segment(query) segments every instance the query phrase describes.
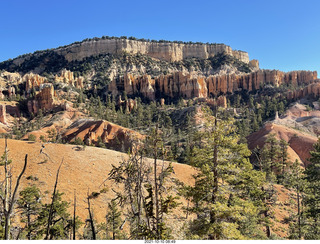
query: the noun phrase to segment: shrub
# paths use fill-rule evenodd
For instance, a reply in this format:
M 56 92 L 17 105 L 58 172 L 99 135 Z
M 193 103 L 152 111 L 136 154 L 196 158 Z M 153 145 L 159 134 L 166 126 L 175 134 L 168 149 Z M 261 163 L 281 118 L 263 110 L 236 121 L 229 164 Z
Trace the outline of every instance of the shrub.
M 36 136 L 32 134 L 29 134 L 28 137 L 28 141 L 34 141 L 35 143 L 36 139 Z
M 74 141 L 74 144 L 77 145 L 84 145 L 84 144 L 83 140 L 79 137 L 76 137 Z

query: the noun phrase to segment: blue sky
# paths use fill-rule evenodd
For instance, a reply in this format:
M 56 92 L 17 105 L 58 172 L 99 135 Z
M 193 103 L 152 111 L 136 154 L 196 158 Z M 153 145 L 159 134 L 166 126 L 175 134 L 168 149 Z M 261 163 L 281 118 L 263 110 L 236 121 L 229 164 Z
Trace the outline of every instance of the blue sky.
M 320 75 L 320 20 L 319 16 L 320 0 L 306 0 L 302 1 L 290 0 L 220 0 L 170 1 L 164 0 L 160 1 L 94 0 L 87 1 L 77 0 L 54 0 L 50 1 L 40 0 L 0 0 L 0 62 L 22 54 L 69 44 L 87 38 L 106 36 L 134 36 L 138 38 L 155 39 L 225 43 L 233 48 L 249 52 L 250 59 L 258 59 L 262 68 L 287 71 L 294 70 L 317 70 Z

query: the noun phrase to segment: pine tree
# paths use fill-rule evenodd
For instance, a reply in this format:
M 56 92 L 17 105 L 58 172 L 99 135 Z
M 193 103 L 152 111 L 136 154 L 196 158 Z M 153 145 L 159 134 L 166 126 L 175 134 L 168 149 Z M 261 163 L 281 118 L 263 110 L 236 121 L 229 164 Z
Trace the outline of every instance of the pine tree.
M 304 201 L 305 207 L 306 207 L 304 212 L 306 217 L 306 228 L 305 239 L 309 240 L 316 239 L 320 239 L 320 190 L 319 192 L 320 186 L 320 139 L 314 145 L 314 150 L 310 152 L 311 158 L 309 159 L 310 165 L 306 168 L 305 172 L 306 176 L 305 178 L 308 183 L 306 189 L 306 195 Z
M 69 239 L 69 234 L 72 229 L 73 220 L 68 211 L 69 204 L 65 201 L 62 201 L 62 197 L 63 193 L 59 193 L 58 190 L 55 196 L 55 200 L 53 203 L 52 219 L 52 223 L 49 229 L 49 238 L 47 238 L 51 240 L 64 239 Z M 37 229 L 37 234 L 43 236 L 46 232 L 46 228 L 48 220 L 51 204 L 44 204 L 36 221 L 34 225 L 35 229 Z M 79 227 L 80 223 L 76 226 Z
M 26 233 L 27 240 L 31 240 L 40 238 L 40 237 L 36 235 L 37 229 L 35 228 L 35 224 L 36 220 L 39 215 L 42 206 L 40 189 L 34 185 L 32 186 L 27 187 L 19 193 L 20 197 L 17 202 L 18 206 L 17 208 L 21 210 L 21 222 L 26 224 L 24 232 Z
M 111 232 L 111 238 L 112 240 L 121 239 L 121 232 L 120 228 L 123 221 L 122 222 L 121 216 L 121 212 L 118 210 L 116 201 L 114 200 L 113 200 L 109 203 L 108 204 L 108 212 L 106 216 L 107 226 L 108 231 Z
M 285 172 L 284 179 L 284 186 L 289 189 L 293 191 L 295 194 L 296 203 L 294 207 L 298 210 L 295 212 L 292 215 L 293 220 L 290 224 L 289 231 L 289 238 L 292 239 L 301 239 L 303 235 L 303 231 L 302 229 L 303 225 L 302 210 L 302 200 L 304 195 L 305 187 L 307 184 L 306 180 L 304 179 L 304 175 L 303 170 L 298 160 L 297 160 L 291 165 L 290 165 L 287 172 Z
M 218 120 L 217 116 L 213 118 L 211 112 L 208 108 L 204 108 L 204 124 L 198 135 L 197 145 L 194 149 L 191 164 L 198 168 L 200 172 L 195 176 L 195 186 L 188 189 L 189 193 L 195 206 L 189 210 L 197 214 L 197 218 L 191 222 L 187 236 L 188 238 L 219 239 L 233 239 L 260 238 L 264 234 L 259 234 L 259 213 L 261 210 L 261 199 L 263 196 L 262 186 L 264 182 L 264 177 L 262 173 L 253 170 L 248 158 L 250 152 L 245 144 L 239 144 L 239 137 L 235 132 L 235 127 L 232 120 Z
M 280 183 L 281 183 L 284 177 L 286 167 L 287 167 L 289 163 L 288 160 L 288 151 L 287 153 L 289 143 L 287 142 L 283 139 L 282 138 L 279 142 L 279 170 L 278 179 Z
M 275 134 L 269 134 L 266 140 L 265 139 L 265 144 L 262 150 L 261 160 L 262 160 L 263 171 L 266 172 L 266 177 L 269 182 L 275 182 L 275 174 L 279 172 L 279 151 L 280 153 L 279 141 L 275 138 Z

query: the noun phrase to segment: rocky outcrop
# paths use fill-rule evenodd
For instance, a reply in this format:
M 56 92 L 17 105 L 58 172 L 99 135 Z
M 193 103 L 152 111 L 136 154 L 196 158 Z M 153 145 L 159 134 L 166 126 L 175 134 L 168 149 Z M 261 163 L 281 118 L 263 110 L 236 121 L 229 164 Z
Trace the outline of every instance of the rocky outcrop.
M 37 74 L 31 73 L 29 73 L 25 75 L 24 74 L 23 79 L 26 83 L 26 91 L 28 95 L 30 93 L 32 89 L 39 90 L 41 84 L 43 84 L 47 82 L 47 80 L 46 78 L 41 76 Z
M 11 86 L 8 88 L 8 94 L 9 98 L 15 97 L 16 93 L 16 91 L 15 87 Z
M 175 98 L 181 97 L 186 99 L 197 98 L 208 98 L 224 94 L 232 93 L 236 91 L 246 90 L 250 91 L 259 89 L 264 84 L 270 84 L 274 86 L 278 86 L 282 84 L 291 84 L 294 86 L 308 85 L 317 80 L 317 72 L 305 71 L 294 71 L 286 73 L 276 70 L 260 70 L 247 74 L 232 74 L 208 76 L 209 77 L 199 76 L 195 76 L 189 73 L 177 72 L 173 74 L 163 75 L 153 78 L 149 75 L 139 76 L 135 76 L 130 74 L 126 74 L 122 77 L 118 77 L 111 82 L 108 87 L 108 92 L 114 95 L 122 94 L 123 91 L 130 95 L 139 95 L 150 100 L 154 100 L 156 98 L 166 97 Z M 318 86 L 314 85 L 307 88 L 307 92 L 300 91 L 304 94 L 318 93 L 318 90 L 314 89 Z M 291 96 L 299 96 L 294 94 Z
M 81 76 L 74 78 L 74 73 L 68 70 L 64 69 L 61 72 L 60 76 L 56 75 L 55 76 L 55 82 L 68 84 L 69 85 L 78 88 L 83 88 L 83 86 L 84 78 Z
M 3 93 L 3 91 L 4 90 L 0 89 L 0 100 L 3 100 L 5 97 Z
M 290 91 L 287 92 L 286 95 L 287 100 L 294 100 L 302 98 L 309 95 L 315 97 L 320 97 L 320 80 L 317 79 L 312 83 L 303 88 L 300 88 L 296 90 Z
M 205 80 L 205 77 L 194 77 L 188 73 L 185 76 L 182 72 L 178 72 L 171 75 L 162 75 L 154 79 L 152 79 L 150 75 L 138 76 L 134 76 L 130 74 L 125 74 L 122 78 L 114 79 L 108 87 L 108 91 L 113 95 L 117 95 L 124 91 L 129 95 L 140 95 L 150 100 L 154 100 L 156 96 L 159 97 L 182 97 L 187 99 L 197 97 L 207 97 L 207 88 Z
M 102 120 L 98 121 L 86 119 L 82 119 L 75 122 L 69 127 L 63 135 L 64 139 L 69 142 L 73 142 L 77 138 L 79 138 L 88 145 L 98 145 L 99 141 L 105 144 L 109 148 L 126 151 L 129 149 L 132 143 L 132 139 L 142 139 L 143 137 L 142 135 L 136 132 L 131 130 L 109 122 Z
M 255 71 L 259 70 L 259 61 L 254 59 L 252 60 L 250 60 L 249 65 L 249 67 L 253 69 L 253 71 Z
M 55 93 L 53 85 L 49 83 L 45 83 L 40 86 L 40 91 L 38 92 L 33 100 L 29 100 L 27 105 L 29 113 L 31 113 L 35 115 L 39 113 L 40 108 L 43 112 L 52 110 L 57 107 L 61 107 L 61 103 L 56 99 Z
M 249 74 L 245 74 L 239 75 L 233 74 L 218 76 L 209 76 L 207 79 L 208 93 L 214 95 L 221 93 L 225 94 L 227 93 L 231 93 L 238 90 L 246 90 L 250 91 L 259 89 L 264 84 L 271 84 L 274 86 L 278 86 L 282 84 L 291 84 L 294 86 L 302 85 L 306 85 L 312 82 L 317 79 L 317 72 L 305 71 L 294 71 L 286 73 L 276 70 L 260 70 Z
M 118 108 L 121 107 L 122 107 L 122 109 L 128 112 L 130 112 L 134 109 L 137 109 L 137 103 L 135 99 L 131 99 L 131 98 L 123 100 L 122 100 L 121 96 L 122 95 L 118 96 L 117 104 Z
M 7 124 L 6 113 L 6 105 L 0 104 L 0 122 L 4 124 Z
M 63 83 L 77 88 L 83 88 L 83 86 L 84 78 L 80 76 L 81 77 L 74 78 L 74 74 L 70 71 L 65 69 L 61 71 L 61 76 L 55 75 L 55 82 L 59 83 Z M 23 81 L 27 82 L 26 83 L 26 91 L 28 96 L 32 90 L 33 88 L 35 91 L 39 91 L 41 85 L 46 84 L 48 79 L 44 77 L 37 74 L 31 73 L 27 74 L 23 76 Z
M 247 52 L 232 50 L 232 47 L 222 44 L 189 44 L 165 42 L 152 42 L 124 39 L 101 39 L 97 40 L 92 40 L 74 44 L 65 47 L 59 48 L 54 51 L 63 56 L 69 61 L 81 60 L 87 57 L 110 53 L 111 54 L 116 54 L 124 51 L 133 54 L 139 53 L 147 55 L 151 57 L 170 62 L 179 61 L 186 58 L 195 57 L 205 59 L 212 57 L 219 53 L 225 53 L 233 56 L 243 62 L 249 63 L 249 57 Z M 17 65 L 25 60 L 17 59 L 14 61 Z
M 8 83 L 13 84 L 18 84 L 22 82 L 22 78 L 19 73 L 15 72 L 17 73 L 6 72 L 8 71 L 4 71 L 0 73 L 0 81 L 3 80 Z

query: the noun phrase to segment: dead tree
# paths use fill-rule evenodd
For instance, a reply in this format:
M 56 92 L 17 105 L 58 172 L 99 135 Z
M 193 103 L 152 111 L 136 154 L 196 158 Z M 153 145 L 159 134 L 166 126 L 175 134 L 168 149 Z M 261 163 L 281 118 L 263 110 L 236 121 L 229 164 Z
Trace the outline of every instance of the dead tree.
M 76 189 L 74 192 L 74 206 L 73 221 L 73 240 L 77 239 L 76 238 Z
M 89 191 L 88 193 L 87 201 L 88 205 L 88 210 L 89 214 L 90 222 L 92 233 L 92 239 L 95 240 L 96 240 L 96 234 L 94 225 L 93 218 L 91 211 L 90 200 Z
M 60 169 L 62 165 L 63 161 L 63 158 L 61 162 L 61 163 L 57 171 L 55 183 L 53 192 L 52 197 L 52 201 L 50 207 L 48 219 L 48 223 L 47 224 L 45 240 L 48 240 L 49 236 L 49 233 L 52 220 L 53 213 L 53 209 L 56 195 L 56 190 L 58 182 L 59 172 L 60 174 Z
M 25 155 L 25 160 L 23 168 L 17 179 L 15 187 L 13 192 L 11 195 L 12 183 L 12 176 L 11 171 L 8 167 L 9 163 L 8 159 L 7 138 L 5 138 L 5 156 L 4 169 L 5 173 L 4 190 L 4 196 L 0 196 L 3 203 L 3 208 L 4 206 L 3 212 L 5 220 L 5 240 L 9 240 L 10 238 L 10 229 L 11 219 L 15 203 L 16 203 L 16 197 L 20 183 L 22 176 L 25 172 L 27 164 L 27 162 L 28 154 Z

